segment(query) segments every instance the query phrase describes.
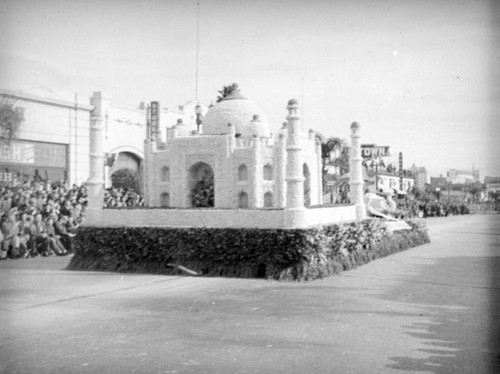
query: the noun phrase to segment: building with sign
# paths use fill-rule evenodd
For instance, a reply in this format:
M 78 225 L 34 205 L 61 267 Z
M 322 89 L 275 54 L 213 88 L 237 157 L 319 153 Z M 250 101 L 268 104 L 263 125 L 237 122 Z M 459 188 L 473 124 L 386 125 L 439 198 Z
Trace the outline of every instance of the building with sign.
M 480 180 L 480 171 L 476 169 L 472 168 L 472 170 L 462 170 L 452 169 L 448 170 L 447 175 L 450 183 L 455 184 L 463 184 L 479 182 Z
M 364 183 L 364 191 L 372 193 L 382 190 L 399 195 L 405 195 L 415 186 L 424 189 L 428 176 L 426 169 L 422 167 L 418 168 L 414 166 L 409 170 L 403 168 L 403 155 L 400 151 L 398 155 L 398 163 L 397 167 L 387 162 L 387 158 L 391 157 L 390 146 L 379 146 L 375 144 L 361 144 L 361 152 L 363 169 L 362 172 Z M 350 173 L 343 175 L 328 175 L 329 181 L 327 184 L 330 188 L 329 194 L 326 198 L 333 202 L 343 202 L 342 195 L 345 191 L 349 183 Z M 348 147 L 345 150 L 349 156 L 350 150 Z M 330 169 L 334 172 L 336 170 Z
M 196 129 L 195 101 L 173 109 L 161 108 L 157 102 L 131 109 L 118 106 L 98 91 L 89 98 L 76 97 L 72 100 L 63 100 L 52 93 L 42 92 L 31 93 L 0 90 L 0 100 L 11 104 L 23 112 L 24 120 L 19 130 L 17 137 L 7 144 L 0 144 L 0 186 L 27 181 L 65 181 L 78 184 L 85 182 L 89 176 L 89 136 L 91 120 L 97 107 L 103 112 L 105 163 L 105 179 L 107 187 L 133 178 L 140 179 L 144 154 L 144 141 L 147 136 L 147 131 L 154 128 L 161 142 L 166 140 L 167 128 L 175 125 L 179 118 L 191 129 Z M 147 126 L 151 116 L 151 109 L 155 104 L 158 112 L 153 126 Z M 206 111 L 206 107 L 201 106 L 202 112 Z
M 497 203 L 497 204 L 500 203 L 500 177 L 496 177 L 486 176 L 484 181 L 485 185 L 485 196 L 487 200 Z
M 76 183 L 82 182 L 88 177 L 89 157 L 89 129 L 92 107 L 89 102 L 82 103 L 77 98 L 73 101 L 67 101 L 52 97 L 46 97 L 25 93 L 0 91 L 0 99 L 2 103 L 7 102 L 22 110 L 24 120 L 15 139 L 6 144 L 2 144 L 0 151 L 0 172 L 3 184 L 7 184 L 29 180 L 50 180 L 54 181 L 67 180 Z

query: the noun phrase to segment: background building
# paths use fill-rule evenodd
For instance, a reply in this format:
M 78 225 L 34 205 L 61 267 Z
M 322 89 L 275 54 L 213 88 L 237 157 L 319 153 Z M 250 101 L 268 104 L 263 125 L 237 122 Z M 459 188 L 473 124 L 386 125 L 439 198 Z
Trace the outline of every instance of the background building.
M 500 201 L 500 177 L 494 177 L 488 176 L 486 177 L 485 178 L 485 198 L 490 201 L 494 202 L 498 204 Z
M 2 144 L 0 155 L 0 171 L 3 175 L 3 183 L 9 183 L 27 180 L 49 179 L 53 181 L 68 180 L 73 183 L 81 183 L 88 177 L 89 161 L 89 129 L 92 107 L 88 101 L 83 104 L 76 96 L 74 101 L 67 101 L 51 97 L 44 97 L 25 93 L 0 91 L 0 101 L 5 102 L 11 102 L 24 113 L 24 121 L 20 127 L 17 137 L 9 144 Z
M 452 184 L 464 184 L 469 183 L 480 182 L 480 170 L 475 170 L 473 166 L 472 170 L 466 170 L 450 169 L 447 173 L 449 180 Z
M 0 101 L 11 103 L 23 113 L 24 119 L 16 138 L 8 144 L 0 144 L 0 183 L 7 184 L 36 180 L 65 181 L 78 184 L 85 182 L 89 176 L 89 139 L 91 118 L 96 107 L 100 107 L 103 113 L 104 147 L 106 153 L 105 168 L 105 180 L 106 186 L 126 184 L 139 179 L 142 172 L 142 164 L 144 157 L 144 141 L 147 136 L 148 124 L 151 120 L 150 105 L 143 103 L 136 108 L 126 108 L 118 106 L 100 92 L 95 92 L 90 98 L 75 96 L 73 100 L 63 100 L 53 93 L 45 91 L 27 92 L 0 90 Z M 166 141 L 167 127 L 174 126 L 180 117 L 191 130 L 196 130 L 195 102 L 189 102 L 184 105 L 171 109 L 159 107 L 157 126 L 160 141 Z M 206 106 L 201 106 L 201 113 L 206 112 Z

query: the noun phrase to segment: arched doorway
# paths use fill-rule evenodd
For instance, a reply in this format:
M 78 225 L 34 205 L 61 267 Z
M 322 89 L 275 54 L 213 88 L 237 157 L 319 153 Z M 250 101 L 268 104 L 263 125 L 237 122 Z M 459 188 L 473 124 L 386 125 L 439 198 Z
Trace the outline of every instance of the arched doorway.
M 214 207 L 214 174 L 212 168 L 207 164 L 203 162 L 198 162 L 189 169 L 188 177 L 189 199 L 191 207 L 205 208 L 206 207 Z
M 311 203 L 311 197 L 310 178 L 310 174 L 309 169 L 306 163 L 303 164 L 303 165 L 304 189 L 303 187 L 304 193 L 304 206 L 308 207 Z
M 130 152 L 121 152 L 111 158 L 110 156 L 108 161 L 110 165 L 109 173 L 111 178 L 111 186 L 116 188 L 118 187 L 130 189 L 137 191 L 141 191 L 141 185 L 142 171 L 141 159 L 136 155 Z
M 264 208 L 272 208 L 273 206 L 273 194 L 270 192 L 266 192 L 264 195 Z
M 238 196 L 238 207 L 241 208 L 248 208 L 249 205 L 248 200 L 248 194 L 245 192 L 240 192 Z
M 160 200 L 161 207 L 170 207 L 170 194 L 165 192 L 161 194 L 160 198 L 161 202 Z

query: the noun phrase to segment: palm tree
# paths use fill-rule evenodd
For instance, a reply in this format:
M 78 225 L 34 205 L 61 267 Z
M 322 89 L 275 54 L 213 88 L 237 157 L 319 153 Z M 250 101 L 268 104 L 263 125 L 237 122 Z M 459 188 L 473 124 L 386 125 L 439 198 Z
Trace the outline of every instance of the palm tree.
M 337 137 L 333 137 L 329 138 L 325 141 L 323 141 L 324 137 L 320 134 L 317 134 L 318 138 L 322 140 L 321 146 L 322 152 L 322 162 L 323 166 L 322 170 L 323 174 L 323 191 L 327 192 L 326 191 L 326 184 L 329 167 L 331 166 L 335 167 L 336 173 L 342 175 L 349 171 L 349 159 L 346 146 L 346 141 L 342 139 Z
M 347 159 L 347 166 L 348 164 L 348 157 L 346 147 L 347 144 L 345 140 L 337 137 L 330 137 L 322 146 L 322 154 L 324 167 L 327 166 L 334 166 L 338 175 L 339 171 L 341 175 L 345 173 L 346 168 L 344 164 Z M 348 172 L 348 165 L 347 170 Z
M 218 91 L 219 95 L 217 97 L 216 102 L 218 103 L 225 99 L 226 97 L 230 95 L 233 91 L 238 90 L 238 85 L 237 83 L 233 83 L 233 84 L 227 86 L 223 86 L 222 90 L 220 90 Z

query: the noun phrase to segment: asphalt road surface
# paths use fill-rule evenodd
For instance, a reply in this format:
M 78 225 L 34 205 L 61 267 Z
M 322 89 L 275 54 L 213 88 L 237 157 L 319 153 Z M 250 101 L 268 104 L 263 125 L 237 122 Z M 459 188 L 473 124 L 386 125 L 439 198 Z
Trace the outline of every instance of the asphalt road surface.
M 375 261 L 351 271 L 322 280 L 303 283 L 285 283 L 276 281 L 67 271 L 68 257 L 0 261 L 0 373 L 13 373 L 316 373 L 500 373 L 500 215 L 472 215 L 427 219 L 432 243 Z

